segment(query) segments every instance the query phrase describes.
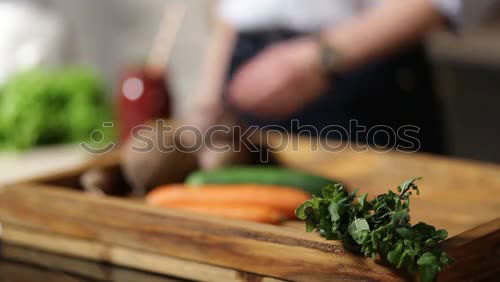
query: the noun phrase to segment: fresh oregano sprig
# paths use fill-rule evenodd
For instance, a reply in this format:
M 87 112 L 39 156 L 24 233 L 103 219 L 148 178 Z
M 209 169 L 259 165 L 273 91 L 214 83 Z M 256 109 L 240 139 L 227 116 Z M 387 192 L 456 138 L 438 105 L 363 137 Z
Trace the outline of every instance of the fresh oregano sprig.
M 410 222 L 410 197 L 413 191 L 419 194 L 418 186 L 414 183 L 420 178 L 412 178 L 399 185 L 396 193 L 392 191 L 379 195 L 371 201 L 367 201 L 367 194 L 356 197 L 357 192 L 348 193 L 341 184 L 330 185 L 323 188 L 322 198 L 315 196 L 297 208 L 296 213 L 298 219 L 305 220 L 307 232 L 311 232 L 317 229 L 322 237 L 331 240 L 341 240 L 346 249 L 374 258 L 380 257 L 397 268 L 405 268 L 412 273 L 419 272 L 421 282 L 433 281 L 442 269 L 453 261 L 444 251 L 439 248 L 439 244 L 448 237 L 447 230 L 438 230 L 433 226 L 421 222 L 412 226 Z

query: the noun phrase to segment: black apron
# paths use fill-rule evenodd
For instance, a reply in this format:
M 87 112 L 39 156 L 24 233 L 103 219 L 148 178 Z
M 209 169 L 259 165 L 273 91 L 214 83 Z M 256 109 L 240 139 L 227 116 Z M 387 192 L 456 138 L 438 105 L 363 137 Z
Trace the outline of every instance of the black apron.
M 434 153 L 443 153 L 443 135 L 440 108 L 433 87 L 431 68 L 424 47 L 420 43 L 393 56 L 384 58 L 337 77 L 329 89 L 319 99 L 308 105 L 300 112 L 285 120 L 264 120 L 247 113 L 241 113 L 243 124 L 262 127 L 275 125 L 298 134 L 302 128 L 316 127 L 317 134 L 358 143 L 367 143 L 382 147 L 395 147 L 412 151 L 417 150 Z M 244 33 L 239 34 L 230 67 L 229 79 L 239 67 L 269 45 L 302 35 L 299 32 L 282 31 Z M 418 143 L 408 139 L 398 137 L 398 130 L 413 129 L 419 128 L 419 132 L 413 131 L 408 135 L 418 139 Z M 338 131 L 332 135 L 331 131 L 320 131 L 324 128 L 333 126 L 347 129 L 347 131 Z M 353 130 L 353 122 L 359 126 L 365 126 L 366 130 Z M 393 134 L 385 134 L 376 130 L 392 129 Z

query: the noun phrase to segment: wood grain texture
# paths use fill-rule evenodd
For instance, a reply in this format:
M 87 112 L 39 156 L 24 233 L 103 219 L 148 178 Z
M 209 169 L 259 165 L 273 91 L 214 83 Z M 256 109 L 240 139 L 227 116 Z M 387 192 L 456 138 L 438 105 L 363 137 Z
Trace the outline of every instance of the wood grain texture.
M 125 281 L 165 281 L 165 278 L 154 280 L 155 274 L 135 273 L 121 269 L 99 265 L 92 261 L 111 263 L 117 265 L 145 271 L 149 273 L 155 273 L 179 277 L 190 280 L 216 282 L 222 281 L 235 282 L 241 282 L 248 281 L 251 276 L 263 282 L 281 281 L 280 280 L 241 271 L 209 265 L 158 254 L 145 252 L 112 244 L 105 244 L 101 242 L 75 238 L 11 225 L 4 225 L 4 240 L 17 245 L 54 253 L 59 255 L 44 254 L 33 255 L 14 247 L 2 248 L 1 253 L 2 257 L 17 260 L 67 272 L 98 280 L 111 281 L 124 281 L 116 278 L 126 276 L 130 278 L 131 272 L 137 280 L 129 279 Z M 70 257 L 78 257 L 79 259 Z
M 2 262 L 0 265 L 0 281 L 5 282 L 16 282 L 39 281 L 64 282 L 84 282 L 85 280 L 78 277 L 67 275 L 61 275 L 61 273 L 55 273 L 48 271 L 44 269 L 39 269 L 20 264 L 9 262 Z
M 184 282 L 185 280 L 168 276 L 127 268 L 117 266 L 63 255 L 37 250 L 32 248 L 22 247 L 14 245 L 4 244 L 0 251 L 0 259 L 2 263 L 15 263 L 19 265 L 26 266 L 29 270 L 44 269 L 49 271 L 57 277 L 65 277 L 69 275 L 78 277 L 83 281 L 96 281 L 133 282 Z M 1 266 L 0 268 L 0 281 L 11 281 L 8 276 L 10 272 L 3 272 Z M 22 280 L 22 282 L 31 281 L 41 281 L 39 276 L 33 276 L 29 279 Z M 50 278 L 43 281 L 55 281 Z M 4 275 L 5 280 L 1 279 Z
M 156 272 L 170 274 L 180 271 L 179 276 L 188 278 L 193 269 L 208 267 L 201 276 L 192 279 L 217 282 L 217 277 L 225 277 L 224 281 L 259 281 L 276 277 L 287 280 L 306 281 L 359 280 L 397 281 L 405 278 L 369 259 L 353 256 L 344 250 L 338 242 L 325 241 L 316 234 L 305 233 L 302 223 L 290 222 L 280 227 L 212 218 L 146 207 L 138 201 L 90 197 L 75 191 L 65 191 L 61 188 L 37 186 L 29 183 L 39 182 L 70 186 L 81 172 L 91 167 L 117 165 L 119 157 L 115 154 L 82 165 L 81 169 L 66 171 L 58 174 L 30 180 L 21 185 L 0 190 L 0 222 L 4 222 L 4 240 L 58 252 L 106 261 Z M 285 166 L 308 171 L 340 180 L 349 186 L 374 195 L 382 193 L 413 176 L 421 176 L 425 178 L 420 182 L 421 196 L 412 198 L 412 222 L 423 221 L 448 230 L 452 239 L 446 242 L 446 248 L 459 261 L 439 277 L 443 281 L 478 281 L 498 276 L 499 234 L 500 196 L 500 166 L 491 164 L 446 158 L 423 154 L 356 152 L 349 149 L 333 152 L 300 139 L 294 139 L 273 156 Z
M 442 157 L 428 154 L 389 152 L 376 152 L 372 151 L 360 152 L 353 150 L 346 144 L 334 144 L 324 145 L 312 143 L 306 139 L 291 139 L 282 146 L 283 150 L 274 154 L 279 163 L 285 166 L 307 171 L 340 180 L 351 188 L 360 188 L 360 193 L 368 193 L 372 196 L 387 192 L 388 189 L 395 189 L 398 184 L 411 177 L 424 177 L 418 183 L 421 190 L 421 194 L 412 198 L 411 213 L 413 223 L 426 222 L 448 230 L 451 237 L 476 226 L 495 219 L 500 216 L 500 197 L 496 196 L 500 194 L 500 165 Z M 273 146 L 277 148 L 280 141 L 276 137 Z M 328 147 L 339 146 L 336 150 L 326 148 Z
M 488 279 L 500 277 L 500 218 L 484 224 L 483 224 L 472 229 L 447 240 L 444 246 L 451 256 L 455 258 L 456 262 L 448 269 L 440 275 L 440 279 L 444 281 L 488 281 Z
M 412 221 L 416 223 L 422 221 L 447 229 L 452 237 L 476 226 L 495 219 L 500 215 L 500 197 L 492 196 L 500 194 L 500 165 L 443 157 L 426 154 L 369 151 L 361 152 L 352 149 L 346 144 L 327 142 L 316 142 L 301 138 L 291 138 L 281 141 L 281 139 L 271 135 L 269 145 L 282 150 L 272 152 L 273 157 L 283 166 L 299 169 L 339 180 L 352 188 L 360 188 L 360 192 L 375 195 L 387 192 L 388 189 L 393 189 L 400 183 L 410 177 L 417 176 L 424 177 L 419 183 L 422 194 L 412 199 Z M 73 187 L 78 184 L 78 176 L 90 168 L 118 166 L 120 157 L 117 151 L 82 164 L 80 168 L 63 171 L 52 175 L 24 180 L 23 183 L 43 183 Z M 330 149 L 335 146 L 339 148 Z
M 358 280 L 365 281 L 401 281 L 402 277 L 388 268 L 377 264 L 373 260 L 353 255 L 343 249 L 339 242 L 322 240 L 319 236 L 313 240 L 310 235 L 274 226 L 207 217 L 174 211 L 151 208 L 141 204 L 118 199 L 108 199 L 86 196 L 74 191 L 65 191 L 58 188 L 35 186 L 19 186 L 7 188 L 0 192 L 0 221 L 8 225 L 14 225 L 89 241 L 97 241 L 103 244 L 125 247 L 142 252 L 168 256 L 255 273 L 287 280 L 304 281 Z M 120 254 L 102 252 L 101 257 L 108 261 L 110 257 L 131 257 L 128 253 Z M 50 209 L 45 205 L 50 202 Z

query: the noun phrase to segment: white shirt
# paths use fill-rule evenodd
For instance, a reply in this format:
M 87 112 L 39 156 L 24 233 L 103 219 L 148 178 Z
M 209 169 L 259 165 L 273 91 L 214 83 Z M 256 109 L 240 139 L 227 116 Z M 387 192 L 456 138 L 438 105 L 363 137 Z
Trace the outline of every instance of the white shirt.
M 374 1 L 368 0 L 346 0 L 342 1 L 330 0 L 220 0 L 219 12 L 220 16 L 241 31 L 266 29 L 273 28 L 285 28 L 298 31 L 310 31 L 317 30 L 327 25 L 333 25 L 339 22 L 350 18 L 357 13 L 371 6 L 367 3 Z
M 241 31 L 258 30 L 277 28 L 284 28 L 299 31 L 315 31 L 326 26 L 330 26 L 350 18 L 363 11 L 372 7 L 384 0 L 220 0 L 218 12 L 220 16 Z M 472 25 L 478 22 L 480 18 L 487 14 L 492 6 L 500 3 L 500 0 L 433 0 L 437 8 L 454 23 L 460 26 Z

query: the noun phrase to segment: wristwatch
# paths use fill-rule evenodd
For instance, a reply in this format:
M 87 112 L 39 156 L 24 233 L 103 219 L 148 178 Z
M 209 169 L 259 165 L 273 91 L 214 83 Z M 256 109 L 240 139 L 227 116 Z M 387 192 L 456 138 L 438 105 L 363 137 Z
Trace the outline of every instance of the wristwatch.
M 341 54 L 338 52 L 336 48 L 326 41 L 323 37 L 321 33 L 317 33 L 315 37 L 318 44 L 319 50 L 319 67 L 322 74 L 323 75 L 328 78 L 336 78 L 339 74 L 343 73 L 345 68 L 343 63 Z

